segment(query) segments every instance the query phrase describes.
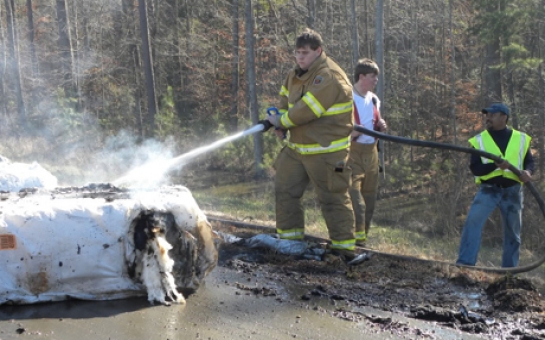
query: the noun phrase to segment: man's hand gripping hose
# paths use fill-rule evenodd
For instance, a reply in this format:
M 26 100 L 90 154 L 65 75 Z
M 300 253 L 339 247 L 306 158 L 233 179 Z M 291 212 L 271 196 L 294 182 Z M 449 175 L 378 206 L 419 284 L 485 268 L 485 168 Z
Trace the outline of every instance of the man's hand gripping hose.
M 269 131 L 268 130 L 272 127 L 276 125 L 269 120 L 271 119 L 264 119 L 266 120 L 262 120 L 258 121 L 258 124 L 262 124 L 263 126 L 263 132 Z M 273 117 L 278 121 L 280 114 L 277 108 L 275 107 L 270 107 L 267 109 L 267 113 L 269 117 Z M 276 134 L 280 137 L 280 135 L 283 139 L 286 138 L 286 131 L 278 127 L 275 127 Z

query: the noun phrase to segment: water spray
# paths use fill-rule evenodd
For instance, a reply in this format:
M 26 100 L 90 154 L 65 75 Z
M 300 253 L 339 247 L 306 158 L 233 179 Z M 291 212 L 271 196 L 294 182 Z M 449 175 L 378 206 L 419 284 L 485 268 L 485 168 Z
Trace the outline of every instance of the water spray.
M 266 130 L 266 127 L 260 123 L 246 130 L 224 138 L 206 146 L 200 147 L 174 158 L 166 160 L 149 162 L 130 171 L 128 173 L 112 182 L 116 186 L 121 186 L 125 184 L 142 182 L 152 174 L 154 178 L 158 179 L 161 178 L 170 171 L 177 169 L 186 164 L 200 155 L 218 148 L 230 142 L 252 134 Z

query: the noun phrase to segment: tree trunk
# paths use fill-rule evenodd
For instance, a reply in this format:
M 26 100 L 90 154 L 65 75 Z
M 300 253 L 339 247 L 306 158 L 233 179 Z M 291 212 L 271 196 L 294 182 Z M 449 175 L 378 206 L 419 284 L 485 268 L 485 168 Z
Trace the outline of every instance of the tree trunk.
M 26 4 L 27 10 L 28 36 L 28 40 L 31 59 L 31 68 L 32 74 L 31 76 L 33 80 L 39 78 L 38 63 L 34 39 L 34 24 L 33 13 L 32 0 L 27 0 Z M 31 81 L 31 99 L 29 105 L 30 112 L 32 112 L 34 106 L 38 101 L 38 95 L 35 87 Z
M 419 0 L 414 0 L 410 16 L 411 18 L 412 29 L 410 35 L 410 66 L 409 71 L 410 76 L 408 80 L 408 87 L 413 97 L 409 102 L 409 106 L 410 118 L 404 126 L 414 138 L 419 139 L 420 131 L 420 127 L 418 123 L 419 117 L 418 111 L 419 101 L 419 93 L 418 89 L 419 77 L 418 51 L 419 47 L 419 24 L 417 12 L 419 7 Z M 414 163 L 414 155 L 415 149 L 411 146 L 409 149 L 410 162 Z
M 144 137 L 152 137 L 155 129 L 155 116 L 158 110 L 157 107 L 153 67 L 149 39 L 148 22 L 147 13 L 146 0 L 138 0 L 139 8 L 139 17 L 142 46 L 141 50 L 144 72 L 146 96 L 147 96 L 147 104 L 148 112 L 145 126 L 144 127 Z
M 253 126 L 257 124 L 259 119 L 258 112 L 256 85 L 255 56 L 254 25 L 252 0 L 245 0 L 245 24 L 246 56 L 246 68 L 248 87 L 248 107 Z M 258 178 L 263 176 L 263 140 L 261 132 L 253 135 L 254 145 L 255 174 Z
M 501 72 L 498 68 L 491 68 L 491 66 L 498 65 L 501 63 L 500 56 L 500 44 L 499 37 L 492 42 L 485 46 L 485 87 L 484 99 L 488 102 L 483 105 L 487 105 L 489 101 L 490 102 L 498 101 L 502 101 Z
M 144 104 L 143 99 L 142 64 L 138 45 L 134 40 L 129 44 L 130 58 L 131 62 L 134 87 L 134 99 L 133 114 L 139 135 L 139 139 L 145 138 L 145 118 L 142 109 Z M 136 12 L 137 10 L 132 0 L 122 0 L 122 10 L 126 19 L 126 36 L 136 36 L 137 27 L 136 22 Z
M 543 179 L 543 171 L 545 171 L 545 102 L 543 99 L 541 102 L 541 110 L 537 109 L 542 112 L 540 113 L 541 121 L 541 128 L 537 130 L 542 134 L 537 138 L 538 142 L 538 159 L 539 164 L 538 165 L 539 169 L 538 172 L 540 181 Z M 539 78 L 539 98 L 545 98 L 545 80 L 543 77 L 543 63 L 540 63 L 538 69 L 537 73 Z M 538 58 L 541 59 L 543 58 L 543 54 L 541 48 L 541 44 L 538 44 Z M 537 41 L 541 41 L 540 37 L 541 33 L 538 23 L 538 29 L 537 31 L 538 37 Z
M 3 25 L 0 25 L 0 85 L 0 106 L 2 113 L 2 118 L 3 116 L 6 123 L 8 120 L 8 116 L 7 114 L 8 110 L 7 105 L 7 101 L 5 89 L 4 76 L 6 73 L 7 66 L 4 61 L 7 57 L 5 47 L 6 46 L 5 41 L 5 35 Z M 0 6 L 0 18 L 2 13 L 2 6 Z M 6 127 L 7 123 L 2 126 Z
M 77 111 L 84 111 L 82 104 L 82 96 L 81 87 L 82 81 L 80 77 L 81 61 L 83 56 L 83 52 L 80 45 L 80 38 L 79 34 L 80 30 L 78 26 L 79 24 L 78 8 L 77 7 L 78 2 L 75 2 L 73 8 L 73 13 L 71 16 L 67 6 L 68 17 L 73 17 L 74 29 L 73 40 L 76 48 L 71 49 L 71 58 L 73 67 L 72 71 L 77 101 Z M 70 37 L 72 37 L 70 26 L 72 22 L 67 21 L 69 29 L 68 32 Z M 86 2 L 79 2 L 80 5 L 84 5 Z
M 367 57 L 371 55 L 371 43 L 372 39 L 370 38 L 369 29 L 369 19 L 368 21 L 369 15 L 369 11 L 368 0 L 364 0 L 364 20 L 365 30 L 364 28 L 365 34 L 365 54 L 363 54 Z
M 71 51 L 72 51 L 70 36 L 70 32 L 67 14 L 66 3 L 64 0 L 56 0 L 56 6 L 58 30 L 59 37 L 58 41 L 60 62 L 61 64 L 61 73 L 63 77 L 63 86 L 66 98 L 75 98 L 77 94 L 74 84 L 73 76 L 72 72 L 73 68 Z
M 375 59 L 378 66 L 380 70 L 379 76 L 379 80 L 376 88 L 376 92 L 379 98 L 383 101 L 384 95 L 384 91 L 385 87 L 384 80 L 384 40 L 383 36 L 384 14 L 384 0 L 377 0 L 376 7 L 376 11 L 375 46 Z
M 180 4 L 180 0 L 168 0 L 167 3 L 170 7 L 168 10 L 167 17 L 168 20 L 167 25 L 171 28 L 172 36 L 169 51 L 171 57 L 168 58 L 168 62 L 167 69 L 171 72 L 166 72 L 166 79 L 167 89 L 169 86 L 172 90 L 174 108 L 177 116 L 181 117 L 180 113 L 185 110 L 183 102 L 182 85 L 182 63 L 181 61 L 183 50 L 181 46 L 181 30 L 179 18 Z
M 230 122 L 230 130 L 235 132 L 238 128 L 238 103 L 239 81 L 239 44 L 240 46 L 239 37 L 239 5 L 238 0 L 232 0 L 232 25 L 233 29 L 232 33 L 233 55 L 232 67 L 231 92 L 231 97 L 232 105 L 231 103 Z
M 29 49 L 31 54 L 32 74 L 34 78 L 38 77 L 38 64 L 36 54 L 36 50 L 34 40 L 34 24 L 33 15 L 32 0 L 27 0 L 26 4 L 27 8 L 28 30 Z
M 189 0 L 184 0 L 183 7 L 185 14 L 186 12 L 185 23 L 185 46 L 186 52 L 184 57 L 180 60 L 182 91 L 188 98 L 185 98 L 184 99 L 185 103 L 191 103 L 191 98 L 189 98 L 192 94 L 191 85 L 191 80 L 192 73 L 190 53 L 187 52 L 192 50 L 193 41 L 192 26 L 192 20 L 195 20 L 192 16 L 192 8 L 194 7 L 189 4 Z M 192 111 L 185 109 L 182 114 L 182 119 L 190 119 L 192 115 Z
M 512 67 L 509 64 L 506 69 L 507 73 L 508 73 L 506 79 L 507 93 L 509 98 L 510 106 L 510 120 L 512 125 L 514 129 L 519 129 L 518 117 L 515 96 L 514 71 Z
M 18 114 L 18 120 L 21 127 L 26 127 L 27 123 L 26 111 L 23 98 L 23 93 L 21 83 L 21 77 L 16 45 L 17 41 L 15 27 L 16 29 L 16 21 L 14 4 L 14 0 L 5 0 L 6 11 L 7 31 L 8 53 L 7 64 L 11 71 L 11 76 L 13 81 L 13 85 L 16 97 Z
M 456 68 L 455 47 L 453 28 L 453 13 L 454 9 L 453 4 L 453 0 L 449 0 L 449 34 L 451 54 L 451 63 L 450 82 L 451 92 L 450 90 L 451 98 L 450 112 L 453 128 L 453 144 L 457 145 L 457 132 L 456 109 L 456 81 L 455 72 Z
M 315 0 L 307 0 L 307 6 L 308 14 L 306 22 L 308 27 L 312 29 L 314 29 L 316 16 L 316 5 Z
M 353 54 L 352 61 L 352 68 L 354 68 L 357 63 L 358 59 L 360 58 L 359 53 L 359 44 L 358 27 L 358 23 L 356 9 L 356 0 L 350 0 L 351 18 L 350 16 L 351 22 L 352 44 L 352 50 Z
M 383 101 L 384 99 L 384 91 L 385 87 L 384 80 L 385 80 L 384 73 L 384 42 L 383 38 L 384 10 L 384 0 L 377 0 L 376 7 L 376 19 L 375 40 L 375 44 L 376 62 L 380 70 L 378 83 L 376 88 L 376 92 L 380 100 Z M 386 171 L 384 165 L 384 143 L 379 139 L 379 160 L 382 167 L 382 176 L 384 179 Z M 383 118 L 385 115 L 384 104 L 381 107 L 381 114 Z

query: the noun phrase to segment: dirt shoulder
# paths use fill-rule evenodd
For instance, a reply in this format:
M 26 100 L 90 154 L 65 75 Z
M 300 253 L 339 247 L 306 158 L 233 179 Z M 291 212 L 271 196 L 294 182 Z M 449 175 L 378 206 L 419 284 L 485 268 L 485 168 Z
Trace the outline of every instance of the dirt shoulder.
M 478 334 L 480 338 L 491 339 L 503 338 L 516 339 L 545 339 L 545 319 L 543 315 L 545 304 L 540 294 L 530 281 L 518 277 L 493 275 L 432 262 L 412 261 L 374 254 L 366 261 L 356 266 L 348 266 L 337 257 L 326 255 L 323 261 L 311 260 L 276 254 L 269 249 L 259 248 L 249 248 L 238 243 L 223 242 L 220 247 L 220 266 L 256 276 L 265 276 L 270 282 L 281 283 L 296 298 L 319 306 L 335 317 L 356 323 L 369 322 L 376 325 L 378 329 L 391 329 L 392 333 L 407 334 L 424 334 L 426 327 L 395 323 L 390 315 L 394 315 L 435 325 L 444 330 L 455 330 L 467 335 Z M 259 231 L 215 223 L 215 230 L 246 239 L 265 231 Z M 369 307 L 389 313 L 386 317 L 363 311 Z M 263 290 L 260 294 L 271 294 Z

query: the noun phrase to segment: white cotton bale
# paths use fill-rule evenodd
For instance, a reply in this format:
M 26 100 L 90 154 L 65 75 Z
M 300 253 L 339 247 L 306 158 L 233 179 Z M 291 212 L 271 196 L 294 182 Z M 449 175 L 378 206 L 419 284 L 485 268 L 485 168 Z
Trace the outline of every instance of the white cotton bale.
M 12 162 L 8 159 L 6 157 L 0 156 L 0 191 L 18 191 L 25 188 L 39 188 L 52 189 L 56 187 L 58 183 L 58 179 L 45 169 L 39 164 L 35 162 L 29 164 L 23 163 Z
M 196 290 L 217 262 L 217 252 L 212 239 L 213 233 L 210 225 L 187 188 L 181 187 L 167 187 L 154 192 L 148 192 L 122 198 L 100 198 L 67 197 L 62 195 L 30 194 L 24 197 L 13 194 L 0 202 L 0 303 L 27 304 L 39 302 L 64 300 L 70 298 L 93 300 L 108 300 L 148 294 L 149 301 L 184 303 L 183 297 L 179 292 Z M 140 217 L 148 214 L 163 216 L 170 221 L 162 231 L 157 227 L 157 237 L 144 241 L 145 247 L 154 247 L 155 255 L 145 260 L 141 251 L 135 248 L 134 228 Z M 148 263 L 154 259 L 160 262 L 145 273 L 148 280 L 144 279 L 142 268 L 144 261 Z M 168 271 L 163 276 L 159 271 Z

